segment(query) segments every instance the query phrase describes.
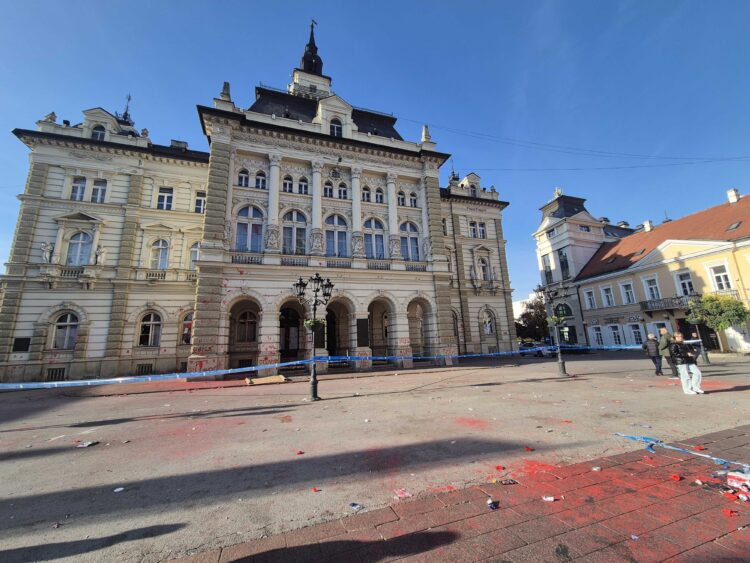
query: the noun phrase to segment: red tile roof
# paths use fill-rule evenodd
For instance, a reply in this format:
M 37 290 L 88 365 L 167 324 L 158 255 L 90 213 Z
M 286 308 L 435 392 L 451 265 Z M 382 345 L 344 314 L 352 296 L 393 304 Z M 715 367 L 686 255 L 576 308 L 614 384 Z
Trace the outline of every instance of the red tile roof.
M 628 268 L 646 256 L 666 240 L 705 240 L 728 241 L 750 237 L 750 196 L 744 196 L 736 203 L 726 203 L 656 226 L 650 231 L 637 232 L 618 241 L 603 244 L 579 273 L 575 280 L 580 280 Z M 733 223 L 739 223 L 738 227 L 732 230 L 727 230 Z

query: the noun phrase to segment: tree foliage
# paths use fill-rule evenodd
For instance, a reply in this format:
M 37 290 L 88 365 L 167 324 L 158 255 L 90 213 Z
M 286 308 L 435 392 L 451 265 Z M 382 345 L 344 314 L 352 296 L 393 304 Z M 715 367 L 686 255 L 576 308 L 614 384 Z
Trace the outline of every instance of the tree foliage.
M 520 315 L 519 320 L 522 330 L 517 334 L 523 338 L 532 338 L 536 340 L 543 340 L 549 333 L 547 319 L 547 313 L 544 301 L 541 294 L 537 294 L 534 299 L 526 302 L 526 306 L 524 312 Z
M 750 320 L 750 313 L 741 301 L 730 296 L 716 295 L 708 295 L 699 299 L 691 300 L 691 313 L 688 320 L 694 324 L 703 323 L 707 326 L 716 331 L 725 330 L 734 325 L 742 324 Z

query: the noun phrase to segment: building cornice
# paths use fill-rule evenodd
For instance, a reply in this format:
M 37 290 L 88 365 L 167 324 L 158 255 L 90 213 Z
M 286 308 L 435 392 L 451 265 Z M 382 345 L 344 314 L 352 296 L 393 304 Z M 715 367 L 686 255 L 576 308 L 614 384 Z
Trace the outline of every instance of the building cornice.
M 509 202 L 498 200 L 476 198 L 452 193 L 447 189 L 441 187 L 440 192 L 441 200 L 451 200 L 492 207 L 496 207 L 502 210 L 503 209 L 510 205 Z

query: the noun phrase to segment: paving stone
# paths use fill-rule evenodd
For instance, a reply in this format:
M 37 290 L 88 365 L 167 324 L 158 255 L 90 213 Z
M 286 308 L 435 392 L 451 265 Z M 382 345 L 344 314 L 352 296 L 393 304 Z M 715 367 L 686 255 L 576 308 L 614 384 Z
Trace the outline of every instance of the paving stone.
M 477 516 L 486 513 L 490 510 L 487 505 L 485 500 L 454 505 L 443 509 L 431 512 L 428 515 L 435 526 L 440 526 L 444 524 Z
M 403 502 L 399 502 L 393 505 L 392 507 L 395 513 L 401 518 L 412 515 L 426 513 L 443 508 L 445 505 L 441 500 L 433 496 L 411 501 Z
M 560 563 L 572 560 L 581 555 L 573 546 L 563 542 L 558 538 L 552 538 L 525 546 L 503 554 L 495 561 L 504 561 L 524 563 L 534 562 L 535 563 Z
M 437 495 L 440 501 L 447 506 L 477 500 L 482 500 L 487 498 L 487 494 L 479 487 L 470 487 L 466 489 L 444 493 Z
M 557 537 L 563 543 L 574 546 L 575 550 L 583 555 L 605 548 L 609 546 L 626 540 L 629 536 L 606 527 L 599 524 L 594 524 L 572 530 Z
M 731 551 L 714 542 L 709 542 L 687 551 L 665 561 L 667 563 L 746 563 L 748 558 L 739 556 L 736 552 Z
M 620 550 L 629 555 L 636 561 L 644 563 L 657 562 L 676 555 L 685 550 L 680 545 L 676 544 L 661 536 L 658 531 L 641 534 L 638 540 L 629 539 L 622 543 L 616 545 L 615 548 Z
M 712 526 L 708 526 L 693 518 L 687 518 L 658 529 L 659 536 L 669 540 L 678 545 L 682 546 L 684 550 L 688 550 L 698 546 L 704 543 L 711 542 L 724 534 Z
M 638 535 L 657 528 L 662 525 L 659 521 L 651 517 L 642 510 L 629 512 L 608 520 L 600 521 L 601 524 L 617 532 L 621 532 L 629 536 L 633 534 Z
M 342 519 L 341 522 L 344 528 L 349 531 L 357 530 L 370 527 L 374 528 L 381 524 L 397 520 L 399 516 L 389 507 L 381 509 L 375 510 L 362 513 Z
M 178 559 L 168 561 L 167 563 L 179 562 L 180 563 L 219 563 L 221 553 L 221 549 L 218 549 L 209 551 Z
M 716 542 L 723 547 L 734 551 L 747 557 L 750 553 L 750 528 L 745 528 L 741 530 L 736 530 L 716 540 Z
M 556 518 L 573 527 L 580 527 L 589 525 L 599 521 L 612 518 L 613 514 L 595 504 L 578 507 L 554 514 Z
M 280 534 L 263 538 L 226 547 L 221 552 L 220 562 L 223 563 L 240 559 L 286 547 L 286 535 Z
M 302 528 L 285 533 L 286 539 L 286 547 L 292 547 L 313 544 L 321 540 L 344 533 L 345 530 L 342 524 L 342 520 L 337 520 L 308 527 Z
M 615 516 L 637 510 L 655 502 L 643 494 L 642 492 L 619 495 L 605 499 L 595 503 L 594 505 L 608 512 L 610 512 Z
M 566 532 L 571 530 L 572 526 L 564 522 L 553 517 L 542 517 L 519 524 L 508 527 L 507 530 L 519 537 L 527 543 L 534 543 Z
M 318 542 L 321 555 L 324 559 L 337 554 L 361 548 L 362 547 L 354 544 L 361 543 L 375 543 L 383 540 L 379 532 L 372 527 L 363 529 L 330 537 Z
M 434 525 L 428 514 L 416 514 L 392 522 L 388 522 L 380 525 L 376 528 L 383 538 L 387 540 L 427 529 Z

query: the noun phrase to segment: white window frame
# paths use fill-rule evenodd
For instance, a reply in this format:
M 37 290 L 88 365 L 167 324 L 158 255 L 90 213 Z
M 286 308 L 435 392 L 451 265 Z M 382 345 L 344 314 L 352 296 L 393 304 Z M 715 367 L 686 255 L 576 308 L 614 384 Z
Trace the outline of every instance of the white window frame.
M 706 268 L 713 290 L 717 292 L 732 290 L 734 289 L 732 279 L 731 271 L 727 261 L 723 261 L 723 262 L 706 264 Z M 719 288 L 717 283 L 716 276 L 714 269 L 720 267 L 724 267 L 727 287 Z
M 686 269 L 682 269 L 674 272 L 673 277 L 675 283 L 676 293 L 677 297 L 687 296 L 695 292 L 695 285 L 692 276 L 692 272 Z M 680 280 L 680 276 L 687 274 L 689 277 L 689 283 L 693 291 L 686 293 L 684 293 L 682 285 L 683 282 Z
M 607 336 L 607 340 L 611 339 L 612 345 L 615 346 L 622 346 L 624 343 L 624 338 L 623 331 L 620 325 L 616 324 L 609 324 L 611 325 L 606 325 L 608 330 Z M 615 335 L 616 333 L 620 341 L 618 344 L 615 339 Z
M 469 229 L 469 234 L 470 238 L 478 238 L 478 229 L 477 222 L 473 221 L 472 221 L 468 223 Z
M 383 204 L 384 202 L 384 191 L 380 188 L 376 188 L 375 193 L 375 197 L 374 202 L 379 204 Z
M 255 178 L 255 182 L 254 186 L 256 189 L 267 190 L 267 185 L 268 179 L 267 175 L 264 170 L 260 170 L 256 172 Z
M 477 225 L 478 234 L 478 238 L 485 239 L 487 238 L 487 233 L 486 224 L 483 222 L 478 222 Z
M 412 192 L 409 196 L 409 202 L 411 207 L 413 208 L 417 208 L 418 206 L 418 198 L 416 193 Z
M 51 349 L 58 350 L 74 350 L 80 325 L 80 318 L 74 313 L 69 311 L 65 311 L 58 314 L 52 326 L 53 326 L 51 345 Z
M 286 175 L 282 180 L 282 192 L 287 193 L 293 193 L 294 187 L 294 183 L 293 179 L 290 175 Z
M 595 292 L 593 289 L 584 290 L 584 298 L 586 305 L 587 310 L 597 309 L 597 306 Z
M 207 196 L 207 192 L 203 190 L 199 190 L 195 192 L 194 205 L 193 209 L 195 213 L 203 214 L 205 213 Z
M 612 286 L 610 285 L 600 287 L 600 291 L 602 299 L 602 303 L 603 307 L 615 307 L 616 303 Z M 611 301 L 609 304 L 606 297 L 605 290 L 609 290 L 610 300 Z
M 170 211 L 174 209 L 173 205 L 174 203 L 174 188 L 167 186 L 159 186 L 157 190 L 156 209 L 161 210 Z M 166 190 L 163 193 L 162 190 Z
M 329 198 L 333 198 L 334 196 L 334 190 L 333 183 L 329 181 L 328 181 L 324 183 L 323 190 L 323 197 Z
M 70 196 L 70 200 L 79 202 L 84 201 L 87 185 L 88 182 L 86 177 L 80 176 L 74 176 L 71 181 Z M 82 184 L 81 182 L 76 183 L 76 179 L 81 179 L 83 180 Z M 81 188 L 80 193 L 78 190 L 79 186 Z
M 663 297 L 659 283 L 658 276 L 656 275 L 649 275 L 641 278 L 644 290 L 644 294 L 647 301 L 659 299 L 662 299 Z M 656 286 L 658 297 L 652 297 L 649 291 L 648 281 L 653 280 L 656 282 Z
M 100 179 L 93 180 L 93 182 L 90 201 L 93 203 L 97 203 L 102 204 L 106 202 L 107 189 L 108 183 L 106 179 Z
M 591 339 L 592 343 L 596 346 L 604 346 L 604 336 L 600 326 L 590 326 L 591 335 Z
M 406 206 L 406 196 L 404 192 L 400 190 L 397 194 L 397 205 L 400 206 Z
M 623 305 L 631 305 L 637 303 L 637 299 L 634 285 L 632 280 L 627 280 L 619 282 L 620 293 Z M 625 288 L 626 285 L 629 285 L 632 295 L 632 301 L 627 299 L 627 292 Z
M 303 195 L 309 195 L 309 182 L 306 177 L 301 177 L 297 182 L 297 193 Z
M 349 199 L 348 194 L 349 194 L 347 185 L 343 182 L 338 185 L 337 190 L 337 195 L 338 199 L 345 199 L 343 200 Z
M 639 323 L 628 323 L 627 325 L 634 345 L 640 345 L 644 343 L 647 339 L 647 335 L 648 334 L 644 333 L 643 326 Z M 637 327 L 641 342 L 638 342 L 635 336 L 635 332 L 633 327 Z
M 591 227 L 588 225 L 579 225 L 579 231 L 581 232 L 585 232 L 590 233 L 591 231 Z

